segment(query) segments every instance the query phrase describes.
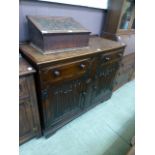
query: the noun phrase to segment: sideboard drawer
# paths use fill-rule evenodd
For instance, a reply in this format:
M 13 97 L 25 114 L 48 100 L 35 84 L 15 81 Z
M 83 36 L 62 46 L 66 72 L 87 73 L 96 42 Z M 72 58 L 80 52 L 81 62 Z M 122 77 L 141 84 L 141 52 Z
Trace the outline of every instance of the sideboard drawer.
M 75 79 L 76 79 L 85 75 L 89 67 L 90 61 L 90 59 L 85 59 L 77 61 L 76 61 L 55 66 L 46 68 L 41 71 L 41 79 L 44 83 L 49 84 L 54 84 L 70 80 Z
M 116 60 L 117 58 L 117 60 L 122 58 L 123 56 L 123 50 L 121 49 L 114 51 L 102 54 L 100 58 L 101 58 L 102 63 L 106 63 L 105 64 L 110 61 Z

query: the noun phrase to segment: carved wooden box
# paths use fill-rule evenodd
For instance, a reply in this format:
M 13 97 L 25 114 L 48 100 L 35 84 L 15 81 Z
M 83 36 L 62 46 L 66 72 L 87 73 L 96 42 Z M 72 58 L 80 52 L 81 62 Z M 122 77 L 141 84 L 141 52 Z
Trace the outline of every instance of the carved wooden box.
M 71 50 L 75 48 L 81 48 L 86 47 L 88 46 L 89 36 L 90 32 L 73 19 L 69 17 L 47 17 L 31 16 L 27 16 L 29 29 L 30 39 L 31 42 L 34 47 L 44 54 L 51 53 L 59 52 L 60 51 Z

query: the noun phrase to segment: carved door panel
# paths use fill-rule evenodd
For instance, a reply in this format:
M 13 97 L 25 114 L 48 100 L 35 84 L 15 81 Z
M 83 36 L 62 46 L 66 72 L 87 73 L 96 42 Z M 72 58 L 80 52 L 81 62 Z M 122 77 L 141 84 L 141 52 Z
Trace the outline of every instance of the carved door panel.
M 92 99 L 92 103 L 96 103 L 102 101 L 102 102 L 110 98 L 112 93 L 113 83 L 117 69 L 118 69 L 119 63 L 118 61 L 110 61 L 109 63 L 103 64 L 102 64 L 98 67 L 97 72 L 94 79 L 93 85 L 92 89 L 93 87 L 92 96 L 91 94 Z
M 19 129 L 20 133 L 19 131 L 20 140 L 21 142 L 34 136 L 35 135 L 35 131 L 33 117 L 31 103 L 28 99 L 26 100 L 20 101 L 19 110 Z
M 88 91 L 87 82 L 83 82 L 86 80 L 82 79 L 79 79 L 75 80 L 69 81 L 59 85 L 50 85 L 47 89 L 42 91 L 42 95 L 44 110 L 44 123 L 45 127 L 48 127 L 66 118 L 70 115 L 75 115 L 84 109 L 87 102 L 87 93 Z

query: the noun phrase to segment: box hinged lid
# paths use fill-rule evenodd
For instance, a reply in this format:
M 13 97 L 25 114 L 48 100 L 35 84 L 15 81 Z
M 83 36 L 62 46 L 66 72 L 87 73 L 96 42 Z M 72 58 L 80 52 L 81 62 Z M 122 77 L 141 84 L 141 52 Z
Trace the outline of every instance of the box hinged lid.
M 89 31 L 73 19 L 74 18 L 68 17 L 51 17 L 35 16 L 27 16 L 27 18 L 39 31 L 43 34 L 50 34 L 55 33 L 53 34 L 60 33 L 90 33 Z

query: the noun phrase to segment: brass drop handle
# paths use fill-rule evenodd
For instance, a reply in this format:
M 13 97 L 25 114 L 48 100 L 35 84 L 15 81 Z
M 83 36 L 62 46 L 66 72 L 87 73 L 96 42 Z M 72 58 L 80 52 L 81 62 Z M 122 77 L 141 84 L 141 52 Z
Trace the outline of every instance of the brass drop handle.
M 84 64 L 80 64 L 80 68 L 83 69 L 87 66 Z
M 56 70 L 54 71 L 54 75 L 58 77 L 59 75 L 60 77 L 60 71 Z

